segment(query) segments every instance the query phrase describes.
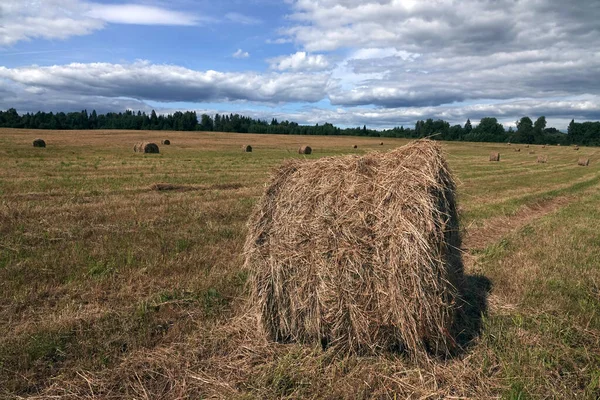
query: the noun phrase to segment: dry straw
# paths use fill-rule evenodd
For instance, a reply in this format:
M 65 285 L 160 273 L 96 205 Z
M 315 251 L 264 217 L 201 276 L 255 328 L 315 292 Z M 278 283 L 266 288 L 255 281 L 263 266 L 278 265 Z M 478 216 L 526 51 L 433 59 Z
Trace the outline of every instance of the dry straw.
M 252 152 L 252 146 L 248 145 L 243 145 L 242 148 L 243 151 L 246 152 Z
M 374 152 L 363 156 L 329 157 L 314 161 L 290 160 L 276 170 L 250 221 L 245 247 L 245 266 L 249 269 L 254 311 L 266 335 L 273 340 L 321 343 L 343 352 L 375 353 L 383 350 L 400 349 L 417 359 L 429 352 L 446 355 L 455 345 L 451 332 L 463 279 L 458 221 L 455 203 L 455 186 L 439 145 L 430 140 L 421 140 L 387 153 Z
M 310 146 L 305 145 L 305 146 L 300 147 L 298 151 L 299 154 L 311 154 L 312 152 L 312 150 Z
M 491 153 L 489 159 L 489 161 L 493 161 L 497 162 L 500 161 L 500 153 Z
M 538 156 L 537 159 L 537 163 L 547 163 L 548 157 L 546 156 Z
M 171 144 L 169 139 L 164 139 L 166 140 L 162 140 L 161 143 L 161 144 L 165 145 L 169 145 Z
M 145 153 L 159 153 L 159 148 L 155 143 L 145 142 L 139 142 L 134 145 L 134 152 Z
M 579 166 L 589 166 L 589 158 L 579 158 L 578 163 Z
M 38 147 L 45 148 L 46 146 L 46 144 L 44 140 L 39 138 L 33 141 L 33 147 Z

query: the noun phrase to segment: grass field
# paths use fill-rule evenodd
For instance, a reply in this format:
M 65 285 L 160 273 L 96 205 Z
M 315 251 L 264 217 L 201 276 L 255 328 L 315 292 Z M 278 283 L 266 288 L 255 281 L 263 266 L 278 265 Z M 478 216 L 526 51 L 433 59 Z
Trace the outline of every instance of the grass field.
M 303 137 L 187 132 L 0 130 L 0 379 L 0 398 L 134 398 L 138 399 L 221 398 L 502 398 L 507 399 L 600 398 L 600 150 L 593 148 L 550 147 L 497 144 L 444 143 L 448 161 L 458 182 L 458 198 L 464 241 L 464 259 L 472 293 L 473 328 L 479 330 L 456 357 L 415 365 L 398 353 L 374 357 L 345 356 L 305 345 L 267 343 L 248 323 L 244 313 L 246 272 L 242 267 L 246 221 L 272 169 L 287 158 L 313 158 L 391 149 L 407 142 L 397 139 L 338 137 Z M 133 143 L 147 138 L 158 143 L 167 137 L 172 142 L 157 155 L 133 154 Z M 310 157 L 296 154 L 300 144 L 310 144 L 314 151 Z M 45 138 L 48 148 L 32 148 L 35 137 Z M 590 157 L 590 167 L 577 166 L 578 156 Z M 487 161 L 491 151 L 501 152 L 500 163 Z M 537 155 L 548 155 L 548 164 L 536 164 Z M 170 190 L 157 190 L 154 183 L 170 183 Z M 242 153 L 242 144 L 252 144 L 254 152 Z

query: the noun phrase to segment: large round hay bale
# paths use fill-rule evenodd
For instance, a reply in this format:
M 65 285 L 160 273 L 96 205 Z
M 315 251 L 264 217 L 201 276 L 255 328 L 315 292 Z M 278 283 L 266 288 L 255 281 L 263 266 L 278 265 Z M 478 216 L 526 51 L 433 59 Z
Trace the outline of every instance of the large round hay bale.
M 589 158 L 579 158 L 578 163 L 579 166 L 589 166 Z
M 298 154 L 311 154 L 312 152 L 312 150 L 310 146 L 305 145 L 305 146 L 300 147 L 298 152 L 300 153 Z
M 519 148 L 514 148 L 515 153 L 516 152 L 520 152 L 522 150 Z
M 383 146 L 385 144 L 382 142 L 380 142 L 380 145 Z
M 165 145 L 169 145 L 171 144 L 169 139 L 165 139 L 161 141 L 161 144 Z
M 356 148 L 359 146 L 355 145 L 353 147 L 354 149 L 358 149 Z
M 252 152 L 252 146 L 248 145 L 243 145 L 242 148 L 243 151 L 246 152 Z
M 328 157 L 313 161 L 289 160 L 276 170 L 248 225 L 249 230 L 245 245 L 245 266 L 249 269 L 253 303 L 261 327 L 270 339 L 280 341 L 298 341 L 331 346 L 341 351 L 368 353 L 391 349 L 402 349 L 414 357 L 423 356 L 427 350 L 440 354 L 449 352 L 454 346 L 451 331 L 463 278 L 458 221 L 455 203 L 455 185 L 439 145 L 430 140 L 421 140 L 387 153 L 372 153 L 362 156 Z
M 538 156 L 537 159 L 537 163 L 547 163 L 547 161 L 548 157 L 546 156 Z
M 147 142 L 139 142 L 134 145 L 134 152 L 147 153 L 159 153 L 159 148 L 155 143 Z
M 44 140 L 39 138 L 33 141 L 33 147 L 37 147 L 44 148 L 46 147 L 46 144 Z
M 575 151 L 579 151 L 579 147 L 577 146 L 575 146 L 574 149 Z
M 494 153 L 491 153 L 489 159 L 489 161 L 493 161 L 497 162 L 500 161 L 500 153 L 496 153 L 498 152 Z

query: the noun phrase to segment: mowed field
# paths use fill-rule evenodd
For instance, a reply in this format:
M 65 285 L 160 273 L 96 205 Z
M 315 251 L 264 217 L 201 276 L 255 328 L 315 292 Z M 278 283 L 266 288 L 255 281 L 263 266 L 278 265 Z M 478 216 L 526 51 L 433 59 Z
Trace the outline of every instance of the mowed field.
M 596 148 L 549 147 L 499 144 L 443 143 L 447 159 L 457 181 L 465 266 L 468 279 L 470 325 L 461 342 L 463 350 L 454 357 L 415 364 L 399 353 L 373 357 L 338 354 L 308 345 L 268 343 L 249 321 L 244 309 L 248 297 L 242 251 L 248 218 L 272 170 L 287 158 L 307 158 L 384 151 L 403 145 L 407 140 L 381 138 L 276 136 L 227 133 L 132 131 L 33 131 L 0 129 L 0 398 L 198 399 L 203 398 L 390 398 L 503 398 L 507 399 L 600 398 L 600 150 Z M 133 145 L 142 139 L 159 143 L 161 154 L 133 154 Z M 311 156 L 296 154 L 302 143 L 314 148 Z M 32 148 L 32 140 L 41 136 L 48 148 Z M 500 163 L 487 161 L 493 151 L 501 152 Z M 590 157 L 589 167 L 577 166 L 577 159 Z M 548 155 L 547 164 L 536 164 L 537 155 Z M 253 153 L 241 152 L 244 144 L 253 145 Z M 171 146 L 160 145 L 160 139 L 170 139 Z

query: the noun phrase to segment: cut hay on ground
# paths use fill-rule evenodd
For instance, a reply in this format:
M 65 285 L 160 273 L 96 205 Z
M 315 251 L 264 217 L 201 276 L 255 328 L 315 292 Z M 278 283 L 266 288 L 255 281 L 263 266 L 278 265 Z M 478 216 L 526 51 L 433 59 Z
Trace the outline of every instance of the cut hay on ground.
M 45 148 L 46 146 L 46 144 L 44 140 L 39 138 L 33 141 L 33 147 L 38 147 Z
M 312 152 L 312 150 L 310 146 L 305 146 L 307 145 L 300 147 L 298 151 L 299 154 L 311 154 Z
M 579 166 L 589 166 L 589 158 L 579 158 L 578 163 Z
M 500 153 L 491 153 L 489 159 L 489 161 L 493 161 L 497 162 L 500 161 Z
M 243 145 L 242 148 L 243 151 L 246 152 L 252 152 L 252 146 L 248 145 Z
M 165 145 L 169 145 L 171 144 L 169 139 L 164 139 L 166 140 L 162 140 L 161 143 L 161 144 Z
M 145 142 L 139 142 L 134 145 L 134 152 L 145 153 L 159 153 L 159 148 L 155 143 Z
M 451 330 L 463 276 L 455 198 L 455 186 L 439 145 L 430 140 L 421 140 L 387 153 L 373 153 L 363 156 L 329 157 L 315 161 L 291 160 L 282 165 L 274 174 L 250 222 L 245 247 L 245 266 L 249 269 L 254 310 L 267 336 L 273 340 L 318 343 L 343 351 L 371 353 L 400 348 L 416 358 L 426 355 L 426 349 L 437 354 L 450 352 L 454 345 Z
M 538 156 L 537 159 L 537 163 L 547 163 L 548 157 L 546 156 Z

